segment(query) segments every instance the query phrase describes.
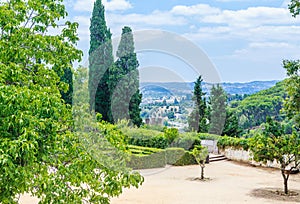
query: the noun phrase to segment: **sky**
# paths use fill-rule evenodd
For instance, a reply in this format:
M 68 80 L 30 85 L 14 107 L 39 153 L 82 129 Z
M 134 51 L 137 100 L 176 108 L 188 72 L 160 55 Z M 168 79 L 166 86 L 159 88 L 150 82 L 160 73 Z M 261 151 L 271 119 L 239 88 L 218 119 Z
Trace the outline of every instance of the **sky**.
M 300 59 L 300 17 L 294 19 L 287 8 L 289 1 L 275 0 L 179 0 L 102 0 L 106 10 L 106 19 L 107 25 L 111 30 L 116 48 L 123 26 L 129 26 L 133 29 L 136 42 L 136 49 L 140 66 L 141 81 L 194 81 L 199 74 L 203 75 L 205 81 L 242 82 L 268 80 L 283 80 L 286 76 L 285 71 L 282 67 L 282 59 Z M 78 33 L 80 38 L 78 46 L 85 54 L 81 64 L 87 65 L 87 54 L 89 47 L 89 26 L 94 0 L 67 0 L 66 4 L 70 19 L 79 23 Z

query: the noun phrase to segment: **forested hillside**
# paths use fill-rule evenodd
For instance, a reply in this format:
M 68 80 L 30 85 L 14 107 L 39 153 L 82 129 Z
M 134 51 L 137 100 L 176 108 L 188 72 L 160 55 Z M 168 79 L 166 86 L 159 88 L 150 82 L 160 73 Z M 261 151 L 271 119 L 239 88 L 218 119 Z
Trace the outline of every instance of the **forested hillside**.
M 269 116 L 274 117 L 275 119 L 280 121 L 283 120 L 283 114 L 279 111 L 282 109 L 284 98 L 286 97 L 286 93 L 284 91 L 284 81 L 280 81 L 274 86 L 270 88 L 256 93 L 252 95 L 248 96 L 244 99 L 240 101 L 234 101 L 229 104 L 231 108 L 238 116 L 240 125 L 244 128 L 250 128 L 254 127 L 266 122 L 266 117 Z

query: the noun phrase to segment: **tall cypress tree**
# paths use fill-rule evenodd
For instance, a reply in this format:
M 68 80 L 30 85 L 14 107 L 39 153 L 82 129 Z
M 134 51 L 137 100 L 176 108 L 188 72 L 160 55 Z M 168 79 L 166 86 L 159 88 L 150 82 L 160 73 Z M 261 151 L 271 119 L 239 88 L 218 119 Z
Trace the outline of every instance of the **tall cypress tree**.
M 139 74 L 138 67 L 139 65 L 136 54 L 134 50 L 134 41 L 132 31 L 130 27 L 125 26 L 122 30 L 122 34 L 120 43 L 116 54 L 118 58 L 111 70 L 110 78 L 111 84 L 110 88 L 113 92 L 112 97 L 112 114 L 115 122 L 120 119 L 130 119 L 133 124 L 139 127 L 142 124 L 142 120 L 140 116 L 140 104 L 142 99 L 142 95 L 139 90 Z
M 220 135 L 221 135 L 223 131 L 226 118 L 226 105 L 227 97 L 225 92 L 223 88 L 218 83 L 216 87 L 214 84 L 211 90 L 210 99 L 211 110 L 210 117 L 210 124 L 209 133 Z
M 194 105 L 194 109 L 190 115 L 188 119 L 189 127 L 190 130 L 200 132 L 207 132 L 208 130 L 208 125 L 207 123 L 208 119 L 207 114 L 208 108 L 207 106 L 205 97 L 206 93 L 203 92 L 202 88 L 202 84 L 203 80 L 201 76 L 201 74 L 197 79 L 195 83 L 193 95 Z
M 112 47 L 111 40 L 111 31 L 107 28 L 104 14 L 105 10 L 101 0 L 96 0 L 94 4 L 90 27 L 90 38 L 89 61 L 89 84 L 90 104 L 91 110 L 102 114 L 103 120 L 110 122 L 112 121 L 111 114 L 111 96 L 109 88 L 109 79 L 110 69 L 113 63 Z

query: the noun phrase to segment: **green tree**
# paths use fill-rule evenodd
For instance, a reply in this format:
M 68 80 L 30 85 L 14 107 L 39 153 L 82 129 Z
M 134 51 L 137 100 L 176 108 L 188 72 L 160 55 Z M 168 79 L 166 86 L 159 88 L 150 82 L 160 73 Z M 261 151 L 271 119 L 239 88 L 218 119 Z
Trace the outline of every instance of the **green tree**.
M 220 135 L 221 135 L 223 131 L 226 118 L 226 105 L 227 97 L 225 92 L 223 88 L 218 84 L 217 86 L 213 86 L 211 90 L 210 99 L 211 110 L 210 113 L 210 122 L 209 133 Z
M 200 146 L 198 145 L 197 147 L 196 145 L 192 151 L 192 153 L 195 158 L 195 159 L 200 166 L 201 171 L 201 175 L 200 179 L 203 180 L 204 180 L 205 176 L 204 178 L 204 171 L 206 159 L 209 153 L 208 154 L 208 150 L 207 147 Z
M 300 1 L 298 0 L 291 0 L 291 2 L 288 7 L 289 7 L 291 14 L 292 12 L 293 17 L 295 17 L 300 14 Z
M 207 123 L 208 119 L 207 114 L 207 110 L 208 110 L 205 97 L 204 97 L 206 93 L 203 92 L 202 88 L 202 84 L 203 80 L 201 76 L 201 74 L 197 79 L 194 86 L 193 98 L 194 104 L 194 109 L 190 115 L 188 119 L 189 127 L 190 130 L 200 132 L 207 132 L 208 130 L 208 125 Z
M 283 65 L 287 72 L 288 78 L 285 82 L 285 88 L 287 92 L 288 95 L 285 101 L 284 105 L 284 109 L 289 119 L 294 119 L 296 123 L 297 128 L 299 129 L 300 119 L 300 97 L 299 93 L 300 87 L 300 78 L 299 74 L 300 66 L 300 60 L 293 61 L 287 60 L 283 60 Z
M 112 122 L 111 109 L 111 93 L 109 88 L 110 84 L 109 77 L 110 73 L 110 69 L 113 64 L 113 59 L 111 39 L 111 31 L 107 28 L 105 18 L 105 10 L 102 4 L 101 0 L 96 0 L 94 4 L 90 27 L 90 38 L 89 61 L 89 82 L 90 104 L 91 110 L 100 113 L 105 121 Z
M 117 120 L 126 119 L 130 119 L 133 124 L 139 127 L 143 123 L 140 114 L 141 110 L 140 105 L 142 99 L 142 95 L 139 90 L 139 74 L 138 67 L 139 65 L 136 54 L 134 50 L 134 41 L 132 31 L 130 27 L 125 26 L 122 30 L 122 34 L 119 46 L 118 45 L 117 56 L 118 58 L 110 72 L 110 88 L 112 92 L 112 110 L 113 118 L 117 123 Z
M 72 69 L 71 64 L 76 60 L 81 60 L 82 52 L 74 48 L 78 39 L 76 32 L 78 24 L 63 20 L 68 15 L 61 0 L 46 0 L 42 1 L 30 0 L 10 0 L 0 2 L 0 60 L 0 173 L 0 203 L 18 203 L 18 195 L 25 193 L 30 193 L 40 199 L 40 203 L 80 203 L 84 200 L 91 203 L 108 203 L 111 197 L 118 195 L 122 192 L 122 187 L 141 184 L 142 178 L 136 174 L 114 171 L 103 166 L 101 161 L 94 158 L 91 153 L 87 151 L 84 145 L 77 135 L 82 137 L 86 135 L 74 133 L 74 123 L 71 109 L 61 99 L 60 91 L 67 90 L 67 85 L 59 79 L 63 74 L 65 69 Z M 117 149 L 125 149 L 123 142 L 114 139 L 120 136 L 109 127 L 104 127 L 98 123 L 99 129 L 105 129 L 99 133 L 109 132 L 106 136 Z M 57 29 L 58 34 L 48 33 L 49 28 Z M 57 22 L 62 26 L 59 30 Z
M 63 75 L 60 78 L 61 81 L 67 84 L 67 90 L 63 91 L 61 91 L 62 98 L 65 102 L 67 104 L 72 105 L 73 85 L 73 74 L 71 69 L 70 68 L 66 68 L 62 70 L 64 71 Z
M 223 136 L 225 135 L 233 137 L 237 137 L 241 135 L 242 131 L 243 130 L 239 127 L 239 123 L 238 118 L 235 112 L 231 110 L 227 109 L 226 112 L 226 117 L 224 127 L 222 134 Z
M 291 135 L 283 135 L 283 129 L 281 125 L 277 122 L 268 117 L 266 125 L 262 135 L 257 135 L 250 139 L 250 148 L 253 153 L 254 160 L 266 163 L 268 161 L 274 162 L 275 161 L 279 163 L 281 168 L 281 174 L 283 178 L 284 184 L 284 193 L 288 195 L 288 180 L 291 172 L 296 169 L 300 167 L 300 154 L 299 156 L 300 148 L 300 140 L 295 134 Z

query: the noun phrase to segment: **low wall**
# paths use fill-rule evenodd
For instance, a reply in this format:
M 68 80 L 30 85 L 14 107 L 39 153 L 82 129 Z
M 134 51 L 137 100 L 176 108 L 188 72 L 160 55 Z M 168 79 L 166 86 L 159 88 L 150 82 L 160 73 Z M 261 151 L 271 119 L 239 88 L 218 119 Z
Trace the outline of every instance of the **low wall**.
M 273 162 L 269 161 L 265 164 L 257 162 L 254 161 L 253 158 L 252 154 L 250 150 L 246 151 L 242 149 L 237 149 L 232 147 L 228 147 L 226 148 L 218 151 L 222 154 L 227 158 L 234 161 L 238 161 L 248 163 L 257 166 L 262 166 L 276 168 L 280 168 L 280 166 L 277 162 Z

